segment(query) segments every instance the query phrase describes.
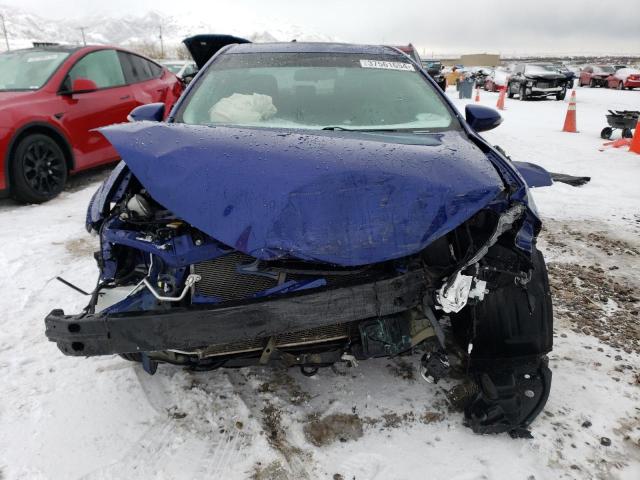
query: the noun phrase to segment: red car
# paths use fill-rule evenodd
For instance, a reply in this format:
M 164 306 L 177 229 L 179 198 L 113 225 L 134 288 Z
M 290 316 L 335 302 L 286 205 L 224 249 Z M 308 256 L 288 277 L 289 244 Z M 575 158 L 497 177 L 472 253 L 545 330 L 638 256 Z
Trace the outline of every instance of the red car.
M 606 65 L 587 65 L 580 71 L 579 78 L 579 86 L 586 86 L 595 87 L 599 86 L 603 87 L 606 86 L 606 79 L 616 71 L 612 66 Z
M 626 89 L 640 88 L 640 70 L 631 68 L 623 68 L 618 70 L 606 79 L 607 88 L 613 88 L 621 90 Z
M 183 87 L 181 81 L 165 68 L 149 59 L 122 49 L 103 46 L 74 47 L 54 46 L 13 51 L 0 54 L 0 195 L 11 195 L 20 202 L 41 203 L 54 197 L 62 191 L 69 174 L 118 160 L 118 153 L 95 128 L 126 121 L 130 111 L 139 105 L 155 102 L 165 102 L 167 112 L 181 94 Z

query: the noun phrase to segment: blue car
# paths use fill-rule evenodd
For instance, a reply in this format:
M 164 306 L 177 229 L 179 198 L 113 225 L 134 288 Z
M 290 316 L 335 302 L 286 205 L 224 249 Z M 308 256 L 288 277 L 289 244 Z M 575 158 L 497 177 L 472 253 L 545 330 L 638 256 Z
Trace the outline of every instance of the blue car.
M 153 373 L 162 362 L 200 370 L 277 363 L 300 368 L 306 376 L 334 363 L 421 353 L 419 369 L 426 380 L 436 382 L 453 370 L 469 377 L 464 403 L 466 424 L 477 432 L 523 434 L 546 403 L 552 381 L 546 354 L 552 349 L 552 306 L 545 262 L 535 243 L 541 224 L 527 187 L 551 184 L 549 173 L 533 165 L 513 163 L 477 133 L 499 126 L 502 117 L 490 108 L 469 104 L 462 116 L 420 66 L 394 47 L 302 42 L 253 44 L 237 37 L 204 35 L 185 40 L 200 70 L 164 122 L 164 104 L 143 105 L 130 113 L 131 122 L 101 129 L 123 160 L 93 196 L 87 212 L 87 229 L 100 235 L 100 249 L 94 254 L 101 274 L 84 312 L 70 315 L 57 308 L 46 317 L 46 334 L 66 355 L 87 356 L 119 354 Z

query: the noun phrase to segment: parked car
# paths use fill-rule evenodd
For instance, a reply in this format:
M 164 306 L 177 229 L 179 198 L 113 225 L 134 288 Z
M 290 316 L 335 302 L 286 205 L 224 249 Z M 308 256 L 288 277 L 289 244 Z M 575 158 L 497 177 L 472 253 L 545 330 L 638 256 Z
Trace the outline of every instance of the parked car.
M 397 45 L 393 47 L 398 49 L 407 55 L 419 65 L 421 66 L 422 62 L 417 50 L 410 42 L 408 45 Z
M 423 67 L 427 72 L 434 80 L 438 84 L 442 90 L 446 90 L 446 79 L 443 72 L 444 68 L 441 61 L 435 60 L 423 60 L 422 63 Z
M 50 200 L 62 191 L 69 174 L 118 160 L 118 153 L 96 129 L 103 126 L 126 121 L 128 113 L 137 106 L 148 103 L 163 102 L 167 109 L 173 105 L 182 91 L 182 85 L 175 75 L 151 60 L 123 49 L 101 46 L 73 47 L 53 46 L 12 51 L 0 54 L 0 193 L 10 194 L 20 202 L 38 203 Z
M 615 72 L 614 66 L 606 65 L 587 65 L 581 70 L 579 78 L 579 86 L 588 86 L 592 88 L 606 86 L 606 79 Z
M 160 63 L 179 78 L 187 83 L 194 77 L 198 70 L 196 65 L 194 61 L 184 60 L 162 60 L 158 63 Z
M 484 86 L 485 90 L 492 92 L 497 92 L 502 88 L 507 86 L 511 73 L 507 68 L 501 67 L 497 67 L 490 72 L 485 81 L 485 85 Z
M 515 66 L 513 73 L 509 78 L 507 92 L 510 99 L 517 94 L 521 100 L 526 100 L 535 97 L 539 98 L 542 97 L 554 96 L 557 100 L 564 100 L 567 88 L 566 77 L 554 70 L 550 70 L 545 64 L 519 64 Z
M 640 70 L 632 68 L 621 68 L 605 79 L 605 83 L 608 88 L 615 88 L 620 90 L 629 89 L 640 88 Z
M 500 125 L 500 114 L 484 106 L 469 104 L 463 117 L 443 93 L 405 55 L 390 47 L 301 42 L 224 45 L 219 36 L 210 36 L 210 58 L 196 54 L 200 71 L 164 122 L 165 103 L 138 107 L 130 115 L 135 122 L 100 129 L 124 159 L 90 200 L 86 227 L 99 235 L 101 248 L 96 254 L 101 277 L 84 312 L 70 316 L 56 309 L 46 317 L 46 335 L 67 355 L 87 356 L 122 354 L 152 374 L 161 362 L 202 369 L 276 363 L 299 367 L 307 376 L 335 363 L 422 352 L 421 371 L 431 382 L 443 377 L 455 359 L 473 386 L 463 397 L 467 424 L 477 432 L 521 434 L 546 405 L 551 379 L 546 354 L 551 350 L 553 333 L 550 291 L 543 257 L 535 245 L 541 225 L 522 176 L 533 186 L 550 184 L 549 175 L 537 166 L 513 163 L 477 133 Z

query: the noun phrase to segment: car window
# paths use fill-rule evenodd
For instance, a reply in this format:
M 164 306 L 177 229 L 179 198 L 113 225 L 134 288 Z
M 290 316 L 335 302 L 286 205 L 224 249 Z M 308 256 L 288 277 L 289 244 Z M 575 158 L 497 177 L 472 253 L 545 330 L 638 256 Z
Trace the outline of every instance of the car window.
M 135 83 L 149 80 L 160 76 L 162 71 L 162 67 L 148 60 L 137 55 L 124 52 L 118 52 L 124 71 L 127 83 Z
M 106 88 L 124 85 L 126 82 L 117 54 L 115 50 L 102 50 L 90 53 L 77 62 L 68 73 L 66 84 L 70 88 L 76 79 L 81 78 L 92 80 L 100 88 Z
M 396 56 L 280 53 L 276 54 L 226 54 L 209 67 L 181 108 L 176 121 L 192 124 L 216 124 L 314 129 L 330 128 L 345 129 L 373 129 L 443 130 L 457 127 L 451 112 L 435 90 L 406 58 Z
M 49 78 L 69 55 L 68 52 L 40 50 L 26 50 L 24 51 L 7 52 L 0 54 L 0 91 L 5 90 L 34 90 L 42 87 Z

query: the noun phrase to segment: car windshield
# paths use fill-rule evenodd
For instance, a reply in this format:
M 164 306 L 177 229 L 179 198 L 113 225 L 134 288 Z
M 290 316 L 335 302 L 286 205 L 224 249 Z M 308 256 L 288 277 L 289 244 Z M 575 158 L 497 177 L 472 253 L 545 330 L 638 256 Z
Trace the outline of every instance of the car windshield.
M 176 117 L 176 121 L 190 124 L 283 127 L 306 129 L 365 130 L 405 130 L 438 131 L 457 127 L 453 114 L 436 92 L 409 61 L 397 56 L 361 55 L 325 53 L 276 53 L 272 54 L 257 53 L 253 54 L 225 54 L 209 67 L 192 92 L 185 100 Z
M 556 70 L 546 66 L 540 65 L 526 65 L 525 69 L 525 73 L 530 74 L 542 75 L 544 74 L 557 73 L 557 71 Z
M 615 69 L 613 67 L 607 66 L 595 66 L 594 68 L 594 72 L 599 73 L 615 73 Z
M 164 66 L 170 71 L 175 74 L 180 72 L 180 70 L 184 67 L 185 63 L 163 63 Z
M 42 50 L 29 50 L 27 51 L 17 51 L 0 54 L 0 90 L 36 90 L 43 86 L 44 84 L 60 65 L 68 56 L 68 52 Z

